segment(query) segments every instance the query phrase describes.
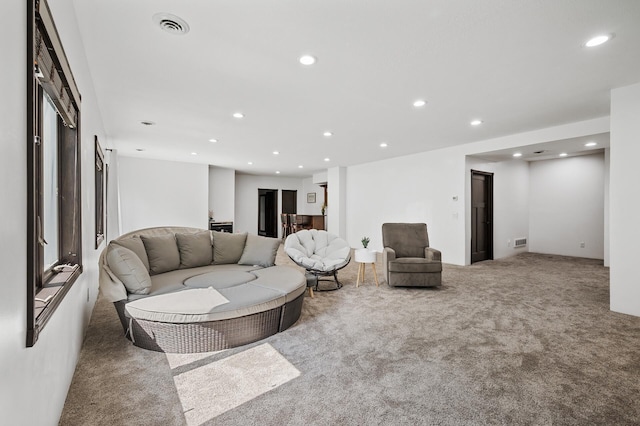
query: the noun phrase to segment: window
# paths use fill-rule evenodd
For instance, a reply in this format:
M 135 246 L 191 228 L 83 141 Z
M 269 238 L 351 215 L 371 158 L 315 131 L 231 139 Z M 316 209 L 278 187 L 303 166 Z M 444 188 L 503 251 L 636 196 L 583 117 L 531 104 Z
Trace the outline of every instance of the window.
M 96 234 L 95 249 L 97 249 L 104 239 L 105 235 L 105 179 L 106 175 L 105 170 L 104 155 L 97 138 L 95 135 L 95 232 Z
M 27 28 L 28 38 L 28 66 L 29 83 L 27 87 L 28 118 L 27 195 L 27 346 L 34 346 L 39 334 L 82 271 L 80 174 L 81 168 L 79 123 L 80 115 L 80 97 L 49 10 L 46 0 L 32 0 L 28 3 L 29 19 Z

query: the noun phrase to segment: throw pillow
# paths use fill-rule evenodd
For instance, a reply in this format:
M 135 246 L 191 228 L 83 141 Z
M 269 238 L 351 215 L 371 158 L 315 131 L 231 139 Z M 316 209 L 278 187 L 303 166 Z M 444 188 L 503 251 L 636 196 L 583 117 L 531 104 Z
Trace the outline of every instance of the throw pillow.
M 147 255 L 145 249 L 144 245 L 141 239 L 137 234 L 132 237 L 119 240 L 113 240 L 110 244 L 116 244 L 126 248 L 134 252 L 140 259 L 144 265 L 148 272 L 149 270 L 149 263 Z
M 110 269 L 125 286 L 129 293 L 140 294 L 148 294 L 151 287 L 151 279 L 146 268 L 136 253 L 118 244 L 110 244 L 107 253 L 107 261 Z
M 209 231 L 203 231 L 196 233 L 176 233 L 176 238 L 180 256 L 180 268 L 182 269 L 208 265 L 212 263 L 212 250 L 211 235 Z
M 153 236 L 141 236 L 149 260 L 150 270 L 150 274 L 154 275 L 178 269 L 180 265 L 180 256 L 174 234 L 169 235 Z
M 226 264 L 237 263 L 242 255 L 247 237 L 247 233 L 229 233 L 212 231 L 213 239 L 213 264 Z
M 254 235 L 248 235 L 242 256 L 238 262 L 238 264 L 245 265 L 255 265 L 265 267 L 275 266 L 275 260 L 280 243 L 280 239 L 276 238 L 272 238 Z

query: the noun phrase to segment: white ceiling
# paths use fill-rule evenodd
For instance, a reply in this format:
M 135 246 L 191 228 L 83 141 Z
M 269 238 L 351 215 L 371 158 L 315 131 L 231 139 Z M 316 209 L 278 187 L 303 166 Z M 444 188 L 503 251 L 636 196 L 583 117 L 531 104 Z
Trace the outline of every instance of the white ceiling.
M 73 0 L 110 147 L 125 155 L 213 164 L 247 173 L 303 176 L 334 166 L 347 166 L 609 115 L 609 90 L 640 81 L 640 0 L 348 0 L 109 0 Z M 163 11 L 184 18 L 192 30 L 184 36 L 171 35 L 153 24 L 152 15 Z M 611 41 L 594 49 L 581 46 L 588 38 L 601 33 L 616 33 Z M 303 54 L 313 54 L 318 60 L 314 66 L 302 66 L 297 59 Z M 418 110 L 411 104 L 421 97 L 429 102 Z M 468 125 L 475 117 L 483 120 L 481 127 Z M 238 110 L 246 115 L 241 121 L 231 116 Z M 143 120 L 155 121 L 155 126 L 141 126 Z M 326 129 L 333 132 L 331 139 L 321 135 Z

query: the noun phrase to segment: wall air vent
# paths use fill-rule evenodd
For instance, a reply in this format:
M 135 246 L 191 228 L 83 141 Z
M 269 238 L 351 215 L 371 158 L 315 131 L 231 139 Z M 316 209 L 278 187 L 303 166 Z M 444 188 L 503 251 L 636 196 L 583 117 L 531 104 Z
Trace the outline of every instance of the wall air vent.
M 525 247 L 527 244 L 527 239 L 523 237 L 524 238 L 516 238 L 514 241 L 514 248 L 518 248 Z
M 186 21 L 179 17 L 168 13 L 158 13 L 152 16 L 153 22 L 161 28 L 161 29 L 174 35 L 183 35 L 189 32 L 190 28 Z

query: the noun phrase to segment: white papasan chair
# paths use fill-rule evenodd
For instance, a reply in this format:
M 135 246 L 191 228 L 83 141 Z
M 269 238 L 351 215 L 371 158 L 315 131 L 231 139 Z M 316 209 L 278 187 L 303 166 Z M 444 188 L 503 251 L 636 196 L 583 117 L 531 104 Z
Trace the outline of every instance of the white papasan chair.
M 350 262 L 351 254 L 351 249 L 348 243 L 343 239 L 326 231 L 312 229 L 310 230 L 302 230 L 289 235 L 286 239 L 284 245 L 285 252 L 293 262 L 306 269 L 307 273 L 315 277 L 315 288 L 318 292 L 318 283 L 321 276 L 333 276 L 337 288 L 323 289 L 320 290 L 335 290 L 341 288 L 342 284 L 338 280 L 336 272 L 344 267 Z M 309 287 L 311 295 L 313 296 L 311 289 L 313 285 Z

